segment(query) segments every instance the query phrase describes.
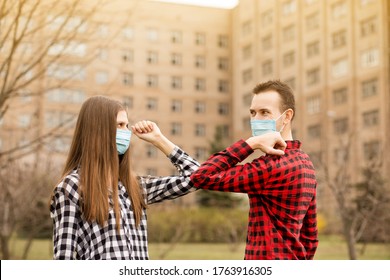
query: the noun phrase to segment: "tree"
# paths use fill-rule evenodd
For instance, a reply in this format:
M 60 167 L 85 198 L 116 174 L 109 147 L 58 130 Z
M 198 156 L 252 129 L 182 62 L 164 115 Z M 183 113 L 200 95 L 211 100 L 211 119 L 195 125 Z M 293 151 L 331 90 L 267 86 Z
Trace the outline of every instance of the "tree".
M 50 129 L 43 128 L 45 112 L 41 102 L 46 98 L 52 98 L 54 90 L 67 88 L 73 80 L 84 74 L 85 69 L 98 55 L 99 48 L 109 46 L 131 17 L 132 11 L 139 1 L 131 1 L 134 5 L 126 12 L 127 20 L 120 23 L 115 30 L 111 30 L 106 40 L 95 41 L 97 31 L 103 22 L 102 15 L 107 19 L 109 7 L 114 5 L 115 1 L 99 0 L 94 1 L 72 0 L 63 1 L 41 0 L 0 0 L 0 126 L 0 142 L 1 146 L 0 155 L 0 248 L 3 260 L 12 257 L 9 246 L 9 239 L 17 232 L 23 230 L 29 233 L 27 237 L 30 242 L 41 231 L 40 225 L 48 226 L 41 219 L 47 212 L 48 188 L 52 188 L 54 182 L 41 170 L 51 157 L 50 151 L 45 151 L 44 160 L 39 156 L 44 144 L 48 145 L 62 135 L 76 119 L 74 114 L 63 118 Z M 19 128 L 15 125 L 19 116 L 25 113 L 29 107 L 28 117 L 21 120 L 26 122 L 25 127 Z M 87 43 L 95 46 L 92 50 L 87 50 Z M 48 174 L 50 169 L 45 165 L 45 170 Z M 27 244 L 25 255 L 29 252 Z M 76 60 L 78 64 L 71 64 Z M 37 178 L 38 174 L 45 174 Z M 46 214 L 46 219 L 51 221 Z
M 347 243 L 349 258 L 353 260 L 358 259 L 358 253 L 356 248 L 356 244 L 361 241 L 370 229 L 375 231 L 389 220 L 389 215 L 384 213 L 388 209 L 389 211 L 389 197 L 385 180 L 382 176 L 382 172 L 381 168 L 383 160 L 378 152 L 371 155 L 366 155 L 370 160 L 366 162 L 367 166 L 361 166 L 361 179 L 357 181 L 351 176 L 352 160 L 350 155 L 352 139 L 351 134 L 346 141 L 340 141 L 339 149 L 337 151 L 338 159 L 335 163 L 330 164 L 320 159 L 317 161 L 319 174 L 319 182 L 323 184 L 330 189 L 335 199 L 341 221 L 343 235 Z
M 133 0 L 134 5 L 127 13 L 127 20 L 117 25 L 117 29 L 111 31 L 106 39 L 97 41 L 96 33 L 103 24 L 102 12 L 109 14 L 109 7 L 117 5 L 116 1 L 98 0 L 94 1 L 72 0 L 63 1 L 41 0 L 13 0 L 0 0 L 0 122 L 7 118 L 7 113 L 12 111 L 8 119 L 2 123 L 12 123 L 12 118 L 16 118 L 17 114 L 25 113 L 26 104 L 30 104 L 33 111 L 29 113 L 23 132 L 16 131 L 14 127 L 2 129 L 1 138 L 9 138 L 14 139 L 21 138 L 20 133 L 24 134 L 21 144 L 7 141 L 7 145 L 3 145 L 0 157 L 1 164 L 25 157 L 32 153 L 36 153 L 44 142 L 56 136 L 54 132 L 58 129 L 73 123 L 76 117 L 71 115 L 65 117 L 48 132 L 43 130 L 41 124 L 45 116 L 42 100 L 51 96 L 56 89 L 67 90 L 70 84 L 84 75 L 86 67 L 97 58 L 101 49 L 109 47 L 131 17 L 132 12 L 139 1 Z M 99 46 L 88 48 L 94 44 Z

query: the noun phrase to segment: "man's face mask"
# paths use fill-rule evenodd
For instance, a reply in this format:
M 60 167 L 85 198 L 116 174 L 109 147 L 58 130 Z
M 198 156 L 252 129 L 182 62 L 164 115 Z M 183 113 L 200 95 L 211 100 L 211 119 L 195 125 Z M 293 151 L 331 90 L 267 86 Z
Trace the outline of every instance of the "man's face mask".
M 268 132 L 272 132 L 276 131 L 276 123 L 278 119 L 282 117 L 285 113 L 287 111 L 284 111 L 277 119 L 265 120 L 252 120 L 250 121 L 252 133 L 253 136 L 257 136 L 262 135 Z M 283 126 L 279 132 L 283 131 L 284 125 Z
M 130 139 L 132 134 L 130 130 L 117 129 L 116 138 L 116 142 L 117 150 L 119 155 L 123 155 L 127 150 L 130 144 Z

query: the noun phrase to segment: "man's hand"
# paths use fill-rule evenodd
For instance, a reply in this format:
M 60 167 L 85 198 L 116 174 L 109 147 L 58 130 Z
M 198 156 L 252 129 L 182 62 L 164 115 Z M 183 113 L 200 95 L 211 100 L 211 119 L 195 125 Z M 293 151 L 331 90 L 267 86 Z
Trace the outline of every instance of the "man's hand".
M 253 150 L 258 149 L 267 154 L 272 155 L 280 155 L 278 156 L 284 155 L 284 151 L 286 147 L 286 143 L 281 136 L 282 135 L 278 132 L 270 132 L 265 134 L 248 138 L 246 141 L 251 147 Z

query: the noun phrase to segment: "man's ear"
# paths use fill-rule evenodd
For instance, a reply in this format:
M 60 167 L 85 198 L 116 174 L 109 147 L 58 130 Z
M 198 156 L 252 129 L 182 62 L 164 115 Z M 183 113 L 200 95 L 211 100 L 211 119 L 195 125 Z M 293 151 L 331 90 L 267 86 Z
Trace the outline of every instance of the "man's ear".
M 290 108 L 291 109 L 287 109 L 285 114 L 286 116 L 285 121 L 289 120 L 288 121 L 287 123 L 286 121 L 286 124 L 290 122 L 292 121 L 294 115 L 294 111 Z

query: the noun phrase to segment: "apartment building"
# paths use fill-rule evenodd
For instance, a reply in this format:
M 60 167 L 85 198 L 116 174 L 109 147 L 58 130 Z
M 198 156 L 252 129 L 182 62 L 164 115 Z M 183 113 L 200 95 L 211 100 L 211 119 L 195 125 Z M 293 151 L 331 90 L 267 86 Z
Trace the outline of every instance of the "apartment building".
M 209 148 L 217 127 L 221 127 L 227 144 L 250 135 L 249 110 L 254 84 L 271 79 L 281 79 L 290 84 L 296 93 L 297 110 L 293 125 L 294 137 L 302 141 L 304 150 L 310 154 L 322 177 L 321 168 L 327 165 L 332 176 L 347 162 L 353 183 L 361 179 L 359 169 L 372 157 L 382 154 L 384 175 L 390 173 L 390 157 L 386 156 L 386 144 L 390 139 L 390 134 L 387 122 L 390 118 L 389 101 L 389 5 L 387 0 L 240 0 L 238 5 L 231 10 L 149 1 L 116 0 L 86 23 L 85 28 L 94 32 L 85 39 L 84 24 L 77 25 L 81 30 L 72 41 L 75 47 L 62 60 L 47 68 L 45 77 L 31 85 L 31 90 L 42 94 L 11 101 L 12 110 L 1 122 L 1 148 L 6 149 L 25 143 L 28 139 L 48 132 L 68 119 L 70 123 L 54 131 L 55 139 L 40 147 L 36 160 L 47 155 L 61 163 L 69 146 L 75 118 L 82 102 L 89 96 L 100 94 L 110 96 L 124 102 L 128 109 L 130 122 L 147 119 L 157 122 L 163 132 L 173 141 L 202 163 L 209 155 Z M 150 145 L 134 137 L 131 142 L 136 171 L 141 174 L 166 175 L 176 172 L 165 157 Z M 319 187 L 319 206 L 332 205 L 334 200 L 322 181 Z M 57 45 L 50 50 L 52 55 L 64 49 Z M 52 26 L 61 21 L 52 20 Z M 58 80 L 64 81 L 58 87 Z
M 295 91 L 297 104 L 296 117 L 293 123 L 294 137 L 302 141 L 304 150 L 310 154 L 318 171 L 318 176 L 321 181 L 318 191 L 320 209 L 326 211 L 335 206 L 335 199 L 326 186 L 325 171 L 334 179 L 341 174 L 349 173 L 351 178 L 343 183 L 355 183 L 362 179 L 361 170 L 371 158 L 379 158 L 383 163 L 383 174 L 389 174 L 390 169 L 389 158 L 386 152 L 386 143 L 390 140 L 388 126 L 389 116 L 389 8 L 388 1 L 376 0 L 293 0 L 277 1 L 255 0 L 241 0 L 238 6 L 233 13 L 233 120 L 234 124 L 233 129 L 235 138 L 245 135 L 250 128 L 248 110 L 251 99 L 251 90 L 254 84 L 270 79 L 281 79 L 290 84 Z

